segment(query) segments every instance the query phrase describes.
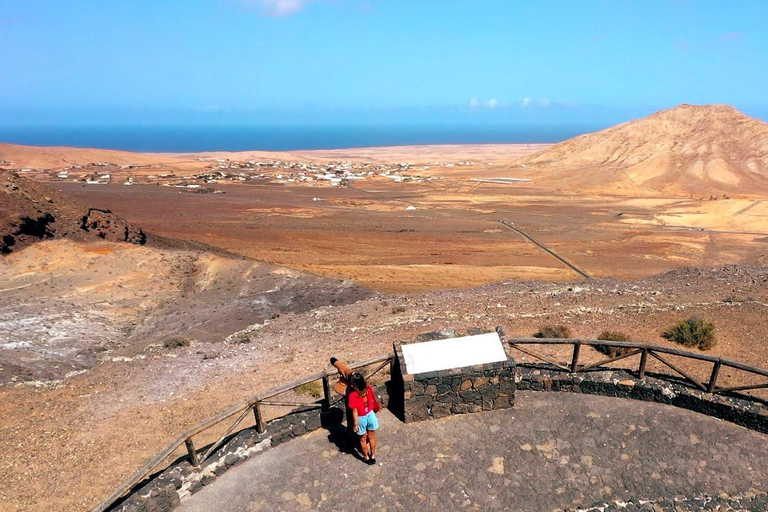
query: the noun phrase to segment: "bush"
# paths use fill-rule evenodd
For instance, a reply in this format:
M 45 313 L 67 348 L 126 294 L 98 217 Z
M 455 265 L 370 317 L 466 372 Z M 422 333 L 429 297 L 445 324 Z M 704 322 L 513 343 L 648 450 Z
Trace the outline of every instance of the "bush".
M 662 337 L 668 340 L 690 347 L 694 347 L 703 350 L 707 350 L 714 347 L 716 341 L 714 334 L 715 327 L 713 323 L 704 320 L 697 316 L 693 316 L 670 327 L 662 333 Z
M 539 328 L 541 329 L 536 333 L 533 336 L 537 338 L 569 338 L 571 334 L 570 330 L 567 326 L 559 325 L 554 326 L 552 325 L 545 325 Z
M 322 386 L 319 381 L 313 381 L 308 383 L 298 386 L 295 390 L 297 394 L 304 395 L 308 395 L 314 398 L 319 398 L 323 395 Z
M 167 339 L 162 346 L 167 349 L 171 349 L 183 347 L 188 347 L 190 344 L 190 339 L 182 336 L 178 336 Z
M 251 342 L 251 337 L 249 333 L 245 332 L 239 332 L 229 336 L 228 341 L 234 344 L 247 344 Z
M 596 345 L 592 347 L 599 352 L 610 357 L 617 357 L 625 354 L 634 349 L 626 347 L 616 347 L 604 345 Z M 627 342 L 631 340 L 628 334 L 616 331 L 602 331 L 597 338 L 599 340 Z

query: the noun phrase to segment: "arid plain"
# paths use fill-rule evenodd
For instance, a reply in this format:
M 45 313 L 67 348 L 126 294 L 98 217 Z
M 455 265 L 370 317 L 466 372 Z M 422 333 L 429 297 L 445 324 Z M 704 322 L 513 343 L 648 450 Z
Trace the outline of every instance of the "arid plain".
M 138 154 L 110 151 L 0 145 L 0 166 L 17 170 L 3 190 L 38 217 L 31 229 L 21 229 L 9 207 L 7 253 L 0 261 L 0 328 L 3 334 L 0 434 L 12 449 L 0 456 L 1 510 L 80 510 L 94 505 L 183 429 L 275 383 L 323 368 L 330 353 L 357 360 L 389 350 L 391 343 L 431 329 L 504 326 L 511 335 L 531 335 L 543 321 L 569 324 L 576 335 L 591 336 L 619 325 L 635 338 L 660 343 L 659 328 L 687 313 L 717 318 L 719 343 L 711 353 L 768 366 L 768 348 L 764 340 L 768 240 L 768 126 L 727 107 L 682 107 L 556 145 L 498 145 L 405 147 L 281 153 Z M 84 209 L 110 210 L 97 229 L 78 217 Z M 145 246 L 114 242 L 134 240 L 136 225 L 147 233 Z
M 739 161 L 749 173 L 750 159 L 729 145 L 720 135 L 741 127 L 750 135 L 732 134 L 741 146 L 766 148 L 764 124 L 728 110 L 711 117 L 679 107 L 664 118 L 640 120 L 617 135 L 610 130 L 587 136 L 581 144 L 593 148 L 607 147 L 603 156 L 563 145 L 578 143 L 578 138 L 552 148 L 542 145 L 502 145 L 406 147 L 283 153 L 219 153 L 199 155 L 133 155 L 85 150 L 50 154 L 45 162 L 59 166 L 105 161 L 114 164 L 109 184 L 87 184 L 71 180 L 92 173 L 94 167 L 72 171 L 51 185 L 71 195 L 111 209 L 152 233 L 201 242 L 259 260 L 299 268 L 318 275 L 350 279 L 379 291 L 396 292 L 473 286 L 507 279 L 564 280 L 581 277 L 530 241 L 497 221 L 511 223 L 592 276 L 634 279 L 681 266 L 713 266 L 728 263 L 765 263 L 768 252 L 768 180 L 760 168 L 746 177 L 730 170 L 729 162 Z M 298 178 L 326 172 L 342 165 L 371 175 L 339 182 Z M 653 135 L 665 142 L 670 138 L 663 128 L 685 143 L 687 147 L 648 147 Z M 221 171 L 230 174 L 230 179 L 184 179 Z M 180 183 L 225 193 L 199 193 L 202 189 L 176 188 Z M 248 162 L 276 162 L 274 166 L 249 166 Z M 143 165 L 140 169 L 122 169 L 126 162 Z M 669 154 L 680 154 L 684 162 L 676 162 Z M 122 185 L 131 177 L 135 185 Z M 670 119 L 680 125 L 669 128 Z M 242 174 L 247 180 L 231 179 Z

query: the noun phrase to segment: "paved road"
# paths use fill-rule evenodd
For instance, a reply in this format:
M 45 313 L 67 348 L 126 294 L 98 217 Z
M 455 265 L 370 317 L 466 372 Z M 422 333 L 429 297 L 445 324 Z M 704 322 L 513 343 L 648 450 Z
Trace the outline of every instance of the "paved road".
M 324 510 L 345 511 L 406 510 L 492 510 L 535 511 L 560 510 L 623 498 L 669 498 L 678 495 L 736 493 L 768 487 L 768 466 L 764 458 L 768 450 L 768 437 L 716 419 L 663 405 L 612 398 L 572 394 L 519 392 L 515 409 L 454 417 L 406 425 L 386 413 L 382 415 L 380 465 L 371 468 L 338 447 L 335 434 L 322 430 L 283 445 L 233 469 L 182 503 L 182 512 L 211 511 Z

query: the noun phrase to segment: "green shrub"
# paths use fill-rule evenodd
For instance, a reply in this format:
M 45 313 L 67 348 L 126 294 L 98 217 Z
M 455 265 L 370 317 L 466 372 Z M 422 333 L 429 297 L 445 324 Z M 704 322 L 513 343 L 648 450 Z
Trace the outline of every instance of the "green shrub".
M 599 352 L 610 357 L 617 357 L 625 354 L 634 349 L 626 347 L 616 347 L 604 345 L 594 345 L 593 348 Z M 616 331 L 602 331 L 597 338 L 599 340 L 627 342 L 631 340 L 628 334 Z
M 304 395 L 308 395 L 314 398 L 319 398 L 323 395 L 322 386 L 319 381 L 313 381 L 308 383 L 298 386 L 295 390 L 297 394 Z
M 539 328 L 541 329 L 536 333 L 533 336 L 537 338 L 569 338 L 571 334 L 570 330 L 567 326 L 559 325 L 545 325 Z
M 715 327 L 713 323 L 704 320 L 697 316 L 693 316 L 670 327 L 662 333 L 662 337 L 668 340 L 690 347 L 694 347 L 703 350 L 707 350 L 713 347 L 716 342 L 714 334 Z

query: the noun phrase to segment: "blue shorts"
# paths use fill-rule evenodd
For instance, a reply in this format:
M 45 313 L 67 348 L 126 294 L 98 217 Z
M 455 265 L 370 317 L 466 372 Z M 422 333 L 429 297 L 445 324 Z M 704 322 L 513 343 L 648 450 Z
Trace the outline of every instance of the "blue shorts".
M 378 421 L 375 412 L 371 411 L 364 416 L 358 416 L 358 426 L 357 435 L 362 436 L 368 431 L 374 431 L 378 429 Z

